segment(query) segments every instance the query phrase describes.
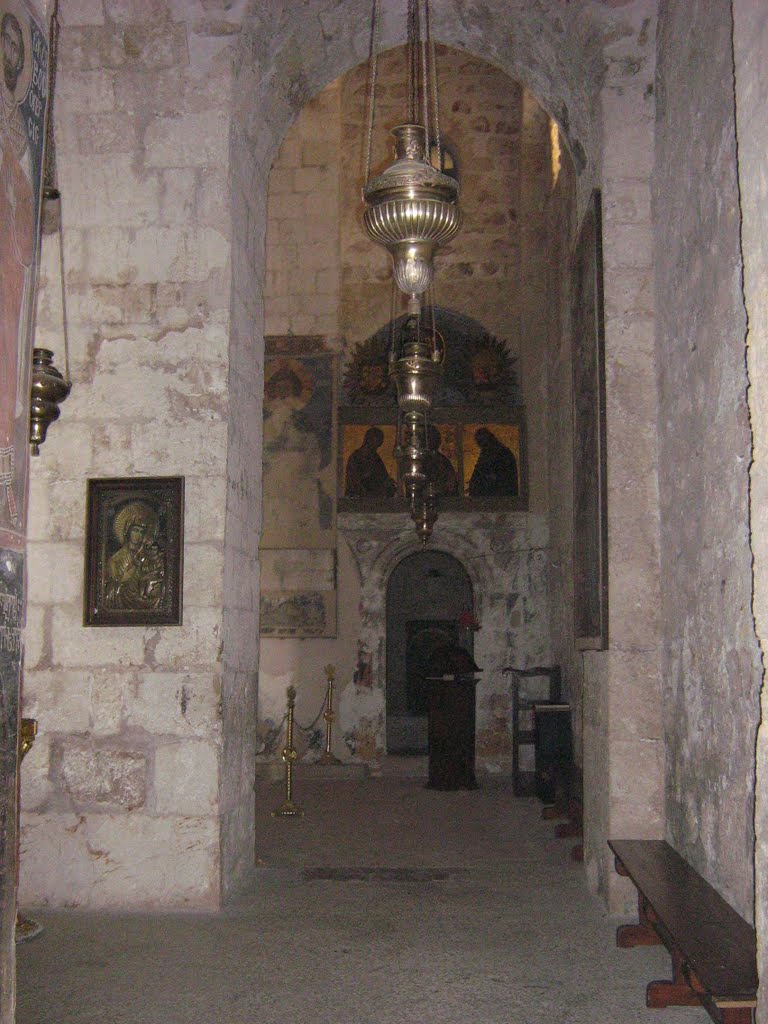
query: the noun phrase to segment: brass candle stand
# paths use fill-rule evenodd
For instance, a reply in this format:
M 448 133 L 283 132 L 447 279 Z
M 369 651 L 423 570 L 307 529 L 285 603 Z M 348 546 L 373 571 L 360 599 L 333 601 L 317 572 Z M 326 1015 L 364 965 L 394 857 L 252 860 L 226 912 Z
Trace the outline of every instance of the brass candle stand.
M 18 754 L 19 766 L 26 755 L 32 747 L 37 733 L 37 720 L 32 718 L 21 718 L 18 746 Z M 15 928 L 15 941 L 18 943 L 33 938 L 42 931 L 43 926 L 37 922 L 24 916 L 17 908 Z
M 285 764 L 285 799 L 281 806 L 271 812 L 273 817 L 303 817 L 304 813 L 292 800 L 292 778 L 293 764 L 297 757 L 297 753 L 293 745 L 293 733 L 294 711 L 296 692 L 295 687 L 289 686 L 287 690 L 287 717 L 285 746 L 282 751 L 282 758 Z
M 319 764 L 330 765 L 341 765 L 342 763 L 332 752 L 332 725 L 335 718 L 335 714 L 333 708 L 333 690 L 335 675 L 335 666 L 329 664 L 325 668 L 325 672 L 327 680 L 326 708 L 324 712 L 323 717 L 326 723 L 326 738 L 325 749 L 319 760 Z

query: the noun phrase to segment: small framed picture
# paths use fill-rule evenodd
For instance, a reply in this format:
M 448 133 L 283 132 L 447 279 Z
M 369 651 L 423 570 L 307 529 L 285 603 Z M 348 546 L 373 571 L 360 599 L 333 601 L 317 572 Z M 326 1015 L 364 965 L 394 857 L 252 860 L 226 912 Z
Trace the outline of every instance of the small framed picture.
M 158 625 L 181 625 L 182 618 L 184 477 L 164 477 L 160 478 L 109 478 L 88 480 L 86 526 L 84 625 L 135 626 Z

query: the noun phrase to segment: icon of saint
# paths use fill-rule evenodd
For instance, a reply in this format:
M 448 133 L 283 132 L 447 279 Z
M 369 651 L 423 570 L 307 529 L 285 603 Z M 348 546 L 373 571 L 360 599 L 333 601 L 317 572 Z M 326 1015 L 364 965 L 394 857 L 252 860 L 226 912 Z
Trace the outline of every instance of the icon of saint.
M 512 451 L 504 444 L 488 428 L 482 427 L 475 432 L 475 440 L 481 450 L 469 482 L 468 493 L 470 497 L 486 497 L 517 496 L 519 492 L 518 467 L 516 458 Z
M 108 559 L 106 565 L 105 606 L 110 608 L 132 610 L 153 610 L 161 608 L 165 590 L 165 561 L 162 549 L 157 539 L 159 523 L 155 512 L 146 502 L 134 501 L 126 504 L 115 516 L 113 527 L 114 535 L 120 546 Z
M 397 492 L 397 485 L 388 472 L 378 450 L 384 441 L 384 435 L 380 427 L 370 427 L 365 433 L 362 445 L 351 453 L 347 461 L 345 487 L 345 497 L 394 497 Z

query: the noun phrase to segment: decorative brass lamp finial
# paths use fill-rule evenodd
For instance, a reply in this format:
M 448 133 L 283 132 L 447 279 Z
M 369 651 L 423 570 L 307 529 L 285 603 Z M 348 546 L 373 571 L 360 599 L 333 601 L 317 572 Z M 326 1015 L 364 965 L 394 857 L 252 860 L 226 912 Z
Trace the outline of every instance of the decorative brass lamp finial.
M 40 452 L 40 445 L 45 441 L 48 427 L 57 420 L 60 414 L 59 404 L 67 398 L 71 389 L 71 383 L 65 380 L 61 373 L 53 364 L 53 351 L 42 348 L 34 348 L 33 355 L 30 413 L 30 430 L 29 437 L 32 455 L 37 456 Z

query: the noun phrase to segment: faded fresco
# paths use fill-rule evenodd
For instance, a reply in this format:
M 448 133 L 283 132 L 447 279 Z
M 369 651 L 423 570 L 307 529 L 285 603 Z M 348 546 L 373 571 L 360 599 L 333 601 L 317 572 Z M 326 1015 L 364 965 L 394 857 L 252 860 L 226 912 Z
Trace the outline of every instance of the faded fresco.
M 29 399 L 29 373 L 31 356 L 45 117 L 47 102 L 48 49 L 47 36 L 23 3 L 0 0 L 0 59 L 3 68 L 0 78 L 0 289 L 0 491 L 0 546 L 20 549 L 25 517 Z
M 333 417 L 334 357 L 328 354 L 295 357 L 283 355 L 268 359 L 265 368 L 264 425 L 264 524 L 261 546 L 270 548 L 325 547 L 334 545 L 334 442 Z M 289 493 L 292 501 L 284 501 Z
M 310 637 L 334 636 L 336 628 L 336 549 L 269 549 L 261 551 L 261 598 L 260 629 L 262 636 L 281 637 L 305 636 Z M 296 584 L 298 589 L 288 590 L 286 584 Z
M 335 414 L 336 356 L 315 346 L 308 352 L 302 352 L 302 338 L 286 339 L 268 339 L 265 369 L 263 473 L 263 500 L 261 634 L 276 637 L 333 636 L 336 629 L 336 592 L 335 569 L 336 533 L 336 447 Z

